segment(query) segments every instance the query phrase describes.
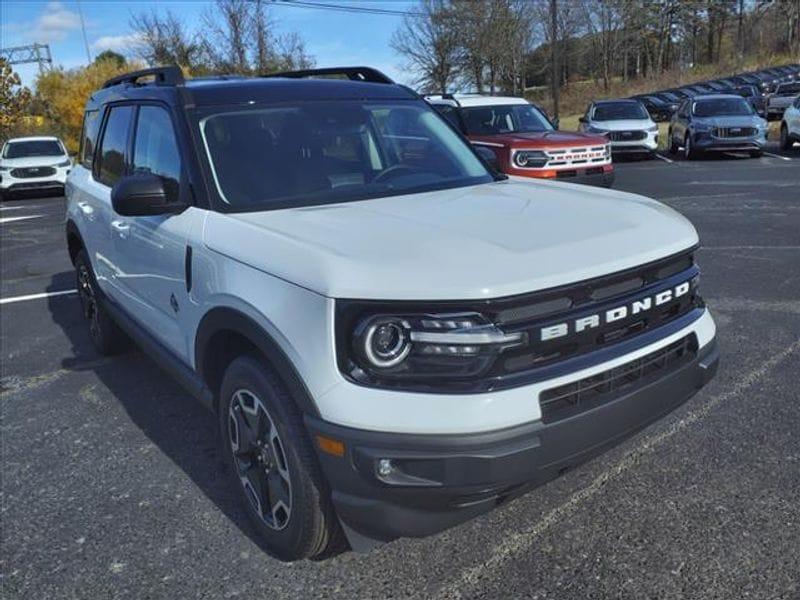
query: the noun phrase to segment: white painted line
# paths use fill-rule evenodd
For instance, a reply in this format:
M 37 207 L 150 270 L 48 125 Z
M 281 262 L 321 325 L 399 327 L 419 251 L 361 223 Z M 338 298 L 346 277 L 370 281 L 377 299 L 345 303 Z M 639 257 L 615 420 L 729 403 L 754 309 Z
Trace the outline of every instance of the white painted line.
M 22 220 L 26 220 L 31 219 L 40 218 L 44 215 L 32 215 L 30 216 L 24 216 L 8 217 L 0 218 L 0 224 L 4 224 Z
M 34 300 L 50 297 L 66 295 L 76 294 L 78 290 L 72 289 L 70 290 L 62 290 L 58 291 L 41 293 L 5 298 L 0 298 L 0 305 L 5 304 Z
M 674 164 L 672 163 L 676 162 L 658 153 L 656 153 L 653 155 L 657 158 L 670 164 Z
M 764 155 L 780 159 L 786 161 L 791 161 L 792 159 L 788 157 L 783 156 L 774 154 L 767 152 L 763 152 Z
M 18 206 L 0 206 L 0 211 L 13 210 L 19 210 L 35 208 L 41 208 L 41 205 L 22 205 Z

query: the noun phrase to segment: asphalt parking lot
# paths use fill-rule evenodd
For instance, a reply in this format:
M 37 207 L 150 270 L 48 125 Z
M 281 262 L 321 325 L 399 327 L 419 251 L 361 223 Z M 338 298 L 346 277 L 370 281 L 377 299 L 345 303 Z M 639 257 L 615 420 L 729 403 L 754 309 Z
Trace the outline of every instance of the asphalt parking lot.
M 401 540 L 364 555 L 348 553 L 324 562 L 281 563 L 264 553 L 249 535 L 245 515 L 227 486 L 216 445 L 214 419 L 137 350 L 113 359 L 99 357 L 88 342 L 75 294 L 36 296 L 71 289 L 74 281 L 63 238 L 64 198 L 26 198 L 1 204 L 2 272 L 2 562 L 2 598 L 520 598 L 559 599 L 614 598 L 800 598 L 800 165 L 800 151 L 781 153 L 774 147 L 761 159 L 726 157 L 687 162 L 677 159 L 619 163 L 615 188 L 659 198 L 691 219 L 701 234 L 702 290 L 717 319 L 723 361 L 715 381 L 672 415 L 594 461 L 480 519 L 426 540 Z

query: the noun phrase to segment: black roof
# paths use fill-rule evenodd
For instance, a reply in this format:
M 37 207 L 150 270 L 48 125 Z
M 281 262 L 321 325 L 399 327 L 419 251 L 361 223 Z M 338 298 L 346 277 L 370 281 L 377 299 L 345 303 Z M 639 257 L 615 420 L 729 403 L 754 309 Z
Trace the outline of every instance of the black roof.
M 169 102 L 181 102 L 187 106 L 204 106 L 271 103 L 323 100 L 407 100 L 420 99 L 417 94 L 404 86 L 396 84 L 383 74 L 367 67 L 349 67 L 288 72 L 263 77 L 229 76 L 219 76 L 184 80 L 179 68 L 172 66 L 139 71 L 119 76 L 107 81 L 101 90 L 94 93 L 88 104 L 102 104 L 116 100 L 131 99 L 141 100 L 154 99 Z M 148 83 L 140 83 L 145 79 L 149 79 Z

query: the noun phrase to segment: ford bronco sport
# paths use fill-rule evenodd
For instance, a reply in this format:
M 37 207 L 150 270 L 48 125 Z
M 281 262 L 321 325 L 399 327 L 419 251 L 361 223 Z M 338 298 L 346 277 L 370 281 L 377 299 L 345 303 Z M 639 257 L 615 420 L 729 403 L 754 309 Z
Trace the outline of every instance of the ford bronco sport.
M 404 536 L 425 537 L 484 513 L 597 454 L 682 404 L 712 378 L 718 359 L 714 323 L 698 292 L 697 232 L 684 217 L 653 200 L 620 192 L 501 176 L 488 168 L 469 144 L 417 94 L 367 67 L 327 69 L 252 78 L 225 77 L 185 81 L 178 67 L 164 67 L 113 78 L 87 103 L 79 162 L 67 178 L 67 243 L 90 336 L 100 353 L 118 352 L 131 337 L 217 416 L 223 454 L 235 488 L 269 550 L 284 560 L 324 556 L 347 547 L 360 550 Z
M 460 132 L 468 138 L 491 163 L 493 167 L 507 174 L 522 177 L 553 179 L 609 187 L 613 184 L 614 170 L 608 139 L 601 134 L 559 131 L 556 123 L 551 122 L 542 109 L 520 97 L 487 96 L 478 94 L 442 94 L 425 96 L 426 100 Z

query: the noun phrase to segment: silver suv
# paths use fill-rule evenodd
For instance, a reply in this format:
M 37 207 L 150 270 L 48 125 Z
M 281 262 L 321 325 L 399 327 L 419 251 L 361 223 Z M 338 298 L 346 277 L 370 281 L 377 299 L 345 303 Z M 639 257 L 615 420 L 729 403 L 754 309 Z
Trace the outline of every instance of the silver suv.
M 285 560 L 329 555 L 348 546 L 360 551 L 402 536 L 425 536 L 470 519 L 592 457 L 686 401 L 713 376 L 718 359 L 714 322 L 698 292 L 697 235 L 689 221 L 660 203 L 639 196 L 566 184 L 509 178 L 492 171 L 469 143 L 417 94 L 364 67 L 286 73 L 268 78 L 184 80 L 177 66 L 134 73 L 111 80 L 87 104 L 79 163 L 67 178 L 67 240 L 89 333 L 100 352 L 117 352 L 131 337 L 216 415 L 231 480 L 270 551 Z

